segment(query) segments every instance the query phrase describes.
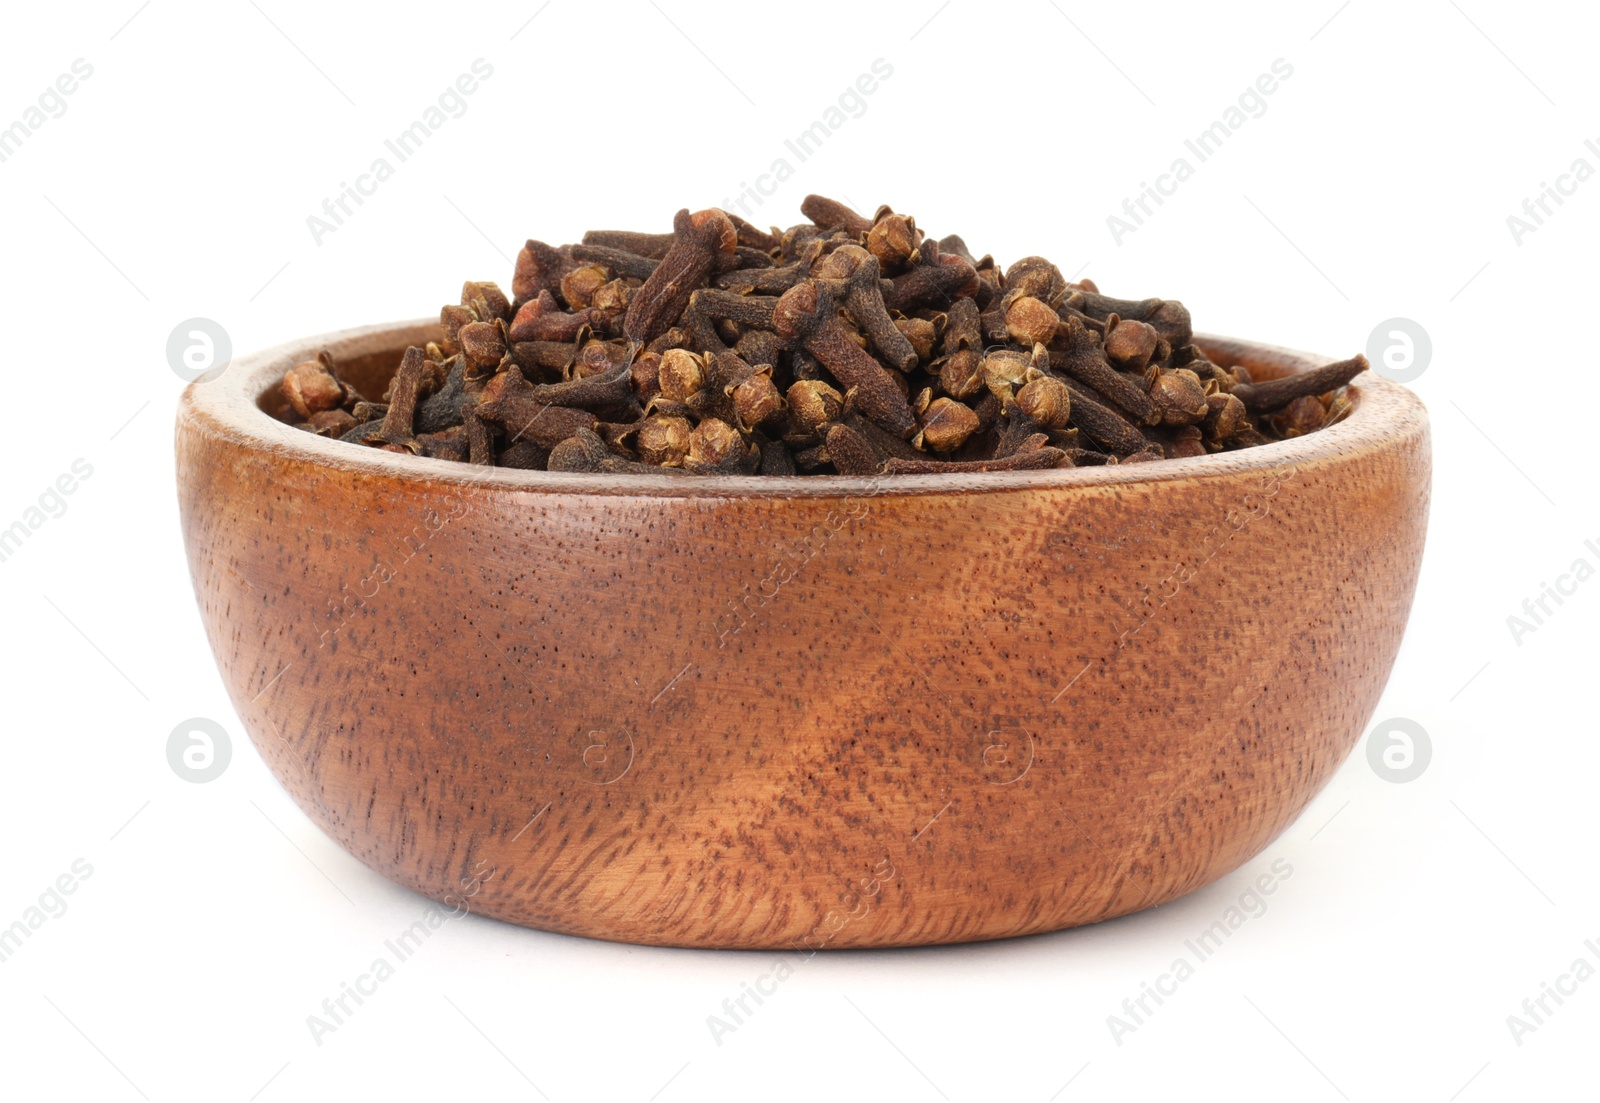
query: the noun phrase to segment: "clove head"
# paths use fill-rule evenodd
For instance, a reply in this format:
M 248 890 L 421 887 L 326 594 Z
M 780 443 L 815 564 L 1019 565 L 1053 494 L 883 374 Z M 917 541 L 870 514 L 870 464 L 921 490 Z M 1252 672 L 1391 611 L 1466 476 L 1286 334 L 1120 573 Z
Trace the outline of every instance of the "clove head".
M 482 321 L 502 320 L 509 323 L 512 317 L 511 304 L 497 285 L 491 281 L 468 281 L 463 284 L 461 304 L 471 309 L 478 319 Z
M 1210 411 L 1204 386 L 1197 375 L 1187 369 L 1175 369 L 1170 371 L 1156 371 L 1148 393 L 1160 413 L 1160 424 L 1171 426 L 1191 425 L 1200 423 Z
M 1147 323 L 1133 320 L 1121 321 L 1107 333 L 1104 343 L 1105 354 L 1112 363 L 1122 370 L 1141 371 L 1151 362 L 1161 339 L 1155 328 Z
M 690 467 L 722 467 L 746 455 L 748 447 L 738 430 L 722 420 L 715 418 L 708 418 L 700 422 L 690 434 L 685 464 Z
M 595 294 L 610 281 L 610 274 L 606 269 L 598 265 L 586 265 L 574 269 L 562 277 L 559 284 L 561 295 L 570 310 L 579 310 L 590 306 Z
M 907 340 L 916 354 L 919 361 L 925 362 L 931 359 L 938 336 L 938 329 L 934 321 L 922 318 L 899 318 L 894 320 L 894 325 Z
M 1033 361 L 1028 355 L 1016 350 L 1000 349 L 983 356 L 982 369 L 985 384 L 991 392 L 1003 399 L 1010 398 L 1013 387 L 1024 384 Z
M 724 254 L 735 254 L 738 244 L 738 231 L 731 218 L 721 210 L 714 207 L 691 214 L 689 220 L 690 225 L 702 239 L 713 242 L 716 250 Z
M 1189 458 L 1203 456 L 1207 454 L 1204 444 L 1202 431 L 1199 427 L 1191 425 L 1180 428 L 1175 432 L 1171 443 L 1165 451 L 1170 458 Z
M 816 432 L 825 424 L 836 420 L 840 417 L 843 407 L 843 398 L 837 390 L 827 383 L 819 380 L 800 380 L 791 385 L 787 393 L 788 404 L 793 414 L 795 428 L 802 434 Z
M 1047 431 L 1064 428 L 1070 416 L 1071 402 L 1070 390 L 1060 379 L 1040 373 L 1033 373 L 1033 377 L 1026 382 L 1017 393 L 1015 401 L 1020 410 Z
M 518 254 L 512 286 L 513 294 L 519 302 L 536 297 L 541 290 L 556 290 L 563 276 L 575 266 L 569 255 L 545 243 L 530 239 Z
M 1317 396 L 1308 395 L 1297 398 L 1286 406 L 1276 417 L 1276 422 L 1282 433 L 1286 438 L 1301 436 L 1321 428 L 1326 418 L 1327 411 Z
M 770 369 L 764 367 L 753 372 L 729 388 L 737 418 L 743 429 L 752 430 L 773 419 L 784 410 L 783 397 L 771 378 Z
M 643 461 L 654 465 L 676 467 L 682 466 L 690 450 L 692 429 L 687 419 L 681 417 L 653 415 L 640 424 L 634 438 L 635 448 Z
M 1236 397 L 1223 391 L 1207 395 L 1208 411 L 1202 423 L 1203 434 L 1206 440 L 1216 443 L 1226 441 L 1249 426 L 1249 418 L 1245 405 Z
M 687 401 L 701 390 L 705 383 L 705 366 L 700 356 L 683 349 L 670 349 L 661 355 L 658 376 L 659 394 L 669 401 Z
M 282 382 L 283 393 L 298 414 L 306 420 L 316 413 L 333 409 L 341 405 L 345 397 L 345 389 L 329 367 L 319 360 L 310 360 L 295 366 L 286 373 Z
M 1038 344 L 1048 344 L 1056 335 L 1061 325 L 1061 321 L 1055 310 L 1042 300 L 1025 295 L 1013 300 L 1005 314 L 1006 329 L 1013 339 L 1029 347 Z
M 499 320 L 473 322 L 461 327 L 459 331 L 459 342 L 464 354 L 476 364 L 484 368 L 496 368 L 504 358 L 507 350 L 506 334 L 503 325 Z
M 1046 259 L 1038 256 L 1028 256 L 1017 260 L 1006 270 L 1003 287 L 1008 296 L 1036 298 L 1051 306 L 1059 305 L 1067 289 L 1067 283 L 1058 268 Z
M 833 304 L 815 280 L 806 280 L 785 292 L 775 306 L 773 316 L 775 333 L 784 340 L 802 340 L 831 318 Z
M 459 332 L 461 328 L 478 320 L 473 311 L 469 307 L 453 304 L 442 306 L 440 313 L 440 323 L 445 335 L 445 346 L 452 350 L 459 350 Z
M 589 308 L 593 324 L 609 333 L 619 327 L 635 289 L 623 279 L 613 279 L 595 289 L 590 297 Z
M 358 423 L 354 415 L 338 407 L 315 412 L 308 419 L 313 431 L 322 436 L 340 437 L 356 427 Z
M 883 272 L 892 275 L 923 259 L 919 247 L 922 237 L 911 217 L 888 212 L 874 222 L 866 237 L 866 248 L 878 261 Z
M 986 375 L 983 366 L 983 355 L 974 348 L 962 347 L 947 357 L 940 366 L 939 373 L 940 386 L 949 395 L 959 400 L 966 400 L 978 394 L 985 386 Z
M 856 245 L 842 245 L 830 252 L 819 255 L 810 266 L 810 274 L 816 279 L 850 281 L 871 255 L 866 249 Z
M 914 445 L 938 452 L 949 452 L 961 446 L 981 427 L 978 415 L 968 406 L 949 398 L 941 397 L 930 402 L 922 414 L 921 431 L 913 441 Z

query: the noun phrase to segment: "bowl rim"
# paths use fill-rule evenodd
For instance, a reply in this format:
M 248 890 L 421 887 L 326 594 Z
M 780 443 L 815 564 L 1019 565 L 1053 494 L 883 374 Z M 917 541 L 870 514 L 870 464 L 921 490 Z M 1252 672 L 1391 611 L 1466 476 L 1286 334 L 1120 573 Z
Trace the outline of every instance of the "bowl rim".
M 347 445 L 279 422 L 259 406 L 259 398 L 291 367 L 326 349 L 337 359 L 437 339 L 439 322 L 426 318 L 356 327 L 281 343 L 231 360 L 188 383 L 178 402 L 177 423 L 180 439 L 187 428 L 242 449 L 344 473 L 445 489 L 672 498 L 846 498 L 1125 486 L 1129 484 L 1230 477 L 1332 461 L 1353 453 L 1392 447 L 1426 430 L 1427 410 L 1412 390 L 1367 370 L 1349 385 L 1353 412 L 1336 425 L 1297 438 L 1230 452 L 1130 465 L 1079 467 L 1031 471 L 889 475 L 704 476 L 691 478 L 645 474 L 550 472 L 484 466 Z M 1269 367 L 1269 376 L 1312 369 L 1337 359 L 1244 339 L 1197 333 L 1193 341 L 1209 354 L 1230 363 L 1246 360 Z

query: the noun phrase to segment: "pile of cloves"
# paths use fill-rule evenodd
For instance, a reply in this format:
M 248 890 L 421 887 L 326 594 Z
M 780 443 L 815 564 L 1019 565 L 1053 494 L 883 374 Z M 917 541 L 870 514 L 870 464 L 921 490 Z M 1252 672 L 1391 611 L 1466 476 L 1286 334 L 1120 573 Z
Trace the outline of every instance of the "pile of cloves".
M 1344 386 L 1368 366 L 1362 356 L 1285 378 L 1256 382 L 1243 367 L 1220 367 L 1193 344 L 1189 312 L 1176 300 L 1109 298 L 1089 280 L 1068 281 L 1047 259 L 1026 256 L 1003 271 L 990 256 L 975 259 L 959 236 L 929 237 L 908 217 L 883 206 L 869 219 L 836 201 L 809 195 L 801 207 L 810 222 L 767 232 L 718 209 L 677 213 L 670 233 L 591 231 L 580 244 L 555 247 L 530 239 L 518 255 L 510 300 L 495 283 L 467 282 L 459 304 L 442 307 L 440 340 L 407 349 L 381 401 L 369 401 L 344 382 L 327 352 L 285 374 L 280 418 L 308 431 L 360 445 L 485 465 L 554 471 L 724 475 L 878 474 L 1039 469 L 1193 457 L 1288 439 L 1330 425 L 1350 413 Z

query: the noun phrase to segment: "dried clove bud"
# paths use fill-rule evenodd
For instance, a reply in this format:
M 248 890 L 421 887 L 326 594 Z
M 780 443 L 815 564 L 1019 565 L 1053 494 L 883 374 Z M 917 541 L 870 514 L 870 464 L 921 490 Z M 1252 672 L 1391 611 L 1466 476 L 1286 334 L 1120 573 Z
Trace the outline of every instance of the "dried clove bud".
M 496 454 L 495 465 L 501 467 L 528 470 L 545 470 L 548 462 L 549 450 L 531 441 L 521 440 L 511 444 Z
M 846 337 L 837 322 L 833 300 L 816 280 L 808 280 L 784 293 L 774 312 L 775 327 L 779 336 L 789 340 L 798 340 L 848 388 L 855 392 L 859 407 L 868 417 L 901 436 L 908 436 L 916 430 L 916 423 L 905 397 L 894 383 L 886 369 Z
M 470 447 L 467 426 L 458 425 L 436 432 L 417 435 L 415 439 L 417 453 L 424 456 L 461 462 L 467 462 L 470 457 Z
M 791 385 L 786 395 L 796 430 L 803 434 L 815 432 L 821 429 L 824 424 L 837 420 L 840 416 L 843 408 L 843 398 L 833 387 L 819 380 L 800 380 Z
M 1055 377 L 1036 372 L 1016 394 L 1016 405 L 1038 425 L 1047 430 L 1062 429 L 1070 417 L 1071 403 L 1070 392 L 1065 384 Z
M 1056 266 L 1044 258 L 1036 256 L 1028 256 L 1015 261 L 1005 273 L 1003 288 L 1007 298 L 1028 297 L 1037 299 L 1052 307 L 1059 305 L 1068 285 Z
M 846 312 L 881 355 L 894 367 L 902 371 L 909 371 L 917 365 L 919 355 L 909 339 L 890 318 L 881 293 L 878 259 L 858 246 L 840 246 L 814 267 L 815 276 L 823 281 L 832 298 L 842 304 Z
M 1113 454 L 1124 456 L 1143 450 L 1148 442 L 1139 429 L 1109 406 L 1102 404 L 1081 387 L 1067 383 L 1071 398 L 1071 419 L 1074 425 L 1094 441 Z
M 490 368 L 497 367 L 506 355 L 507 347 L 506 333 L 503 324 L 499 320 L 492 322 L 474 322 L 460 327 L 459 342 L 463 353 L 477 365 Z
M 681 417 L 651 416 L 641 422 L 634 438 L 635 447 L 641 459 L 648 463 L 663 466 L 681 467 L 690 451 L 692 427 L 687 419 Z
M 569 247 L 569 254 L 575 261 L 596 265 L 618 276 L 643 281 L 651 275 L 657 266 L 658 260 L 623 249 L 587 243 Z
M 1242 402 L 1232 394 L 1219 392 L 1207 396 L 1208 411 L 1202 425 L 1203 437 L 1210 442 L 1219 443 L 1228 439 L 1249 426 L 1248 414 Z
M 661 356 L 658 377 L 659 392 L 663 398 L 673 401 L 687 401 L 699 392 L 705 384 L 705 363 L 702 358 L 684 349 L 671 349 Z
M 415 416 L 426 363 L 423 349 L 413 346 L 407 348 L 390 387 L 389 404 L 383 420 L 379 427 L 369 438 L 368 443 L 398 451 L 420 452 L 420 447 L 413 436 Z
M 585 428 L 574 431 L 572 435 L 555 444 L 550 451 L 547 463 L 549 471 L 597 473 L 604 470 L 605 461 L 615 456 L 592 429 Z
M 1150 362 L 1161 339 L 1155 328 L 1141 321 L 1119 319 L 1117 324 L 1109 329 L 1105 337 L 1104 346 L 1107 358 L 1121 370 L 1142 371 Z
M 1160 412 L 1160 424 L 1171 426 L 1194 425 L 1200 423 L 1209 413 L 1208 399 L 1204 388 L 1197 375 L 1186 368 L 1163 372 L 1154 372 L 1149 393 L 1152 400 Z
M 743 333 L 735 346 L 735 350 L 747 363 L 758 366 L 764 365 L 776 368 L 784 345 L 774 332 L 760 329 L 750 329 Z
M 890 310 L 908 314 L 923 306 L 931 306 L 937 309 L 947 308 L 964 289 L 975 289 L 976 273 L 972 266 L 954 254 L 939 257 L 935 264 L 922 263 L 893 278 L 891 290 L 885 296 L 885 305 Z
M 921 318 L 898 318 L 893 323 L 910 345 L 915 357 L 906 370 L 914 368 L 918 362 L 927 361 L 933 359 L 933 351 L 939 335 L 937 321 Z
M 842 203 L 813 194 L 805 197 L 800 206 L 801 211 L 818 226 L 824 229 L 842 229 L 855 238 L 870 232 L 873 223 Z
M 701 289 L 693 292 L 689 300 L 692 307 L 709 318 L 732 321 L 743 326 L 753 326 L 770 330 L 773 326 L 773 310 L 779 299 L 771 296 L 748 295 L 714 289 Z
M 1026 295 L 1013 301 L 1005 314 L 1005 325 L 1010 337 L 1028 347 L 1038 344 L 1050 344 L 1062 323 L 1054 310 L 1041 300 Z
M 608 334 L 618 331 L 635 289 L 623 279 L 614 279 L 595 290 L 590 299 L 588 314 L 592 325 Z
M 463 284 L 460 303 L 471 310 L 478 320 L 487 322 L 496 320 L 509 322 L 512 316 L 511 304 L 497 285 L 491 281 L 468 281 Z
M 607 269 L 598 265 L 590 264 L 575 268 L 562 277 L 559 285 L 561 298 L 567 305 L 569 310 L 579 310 L 589 307 L 596 291 L 610 281 L 611 277 Z
M 1206 454 L 1201 428 L 1193 425 L 1178 428 L 1173 434 L 1171 442 L 1165 448 L 1166 458 L 1188 458 L 1202 456 Z
M 318 411 L 310 415 L 309 422 L 313 431 L 319 435 L 337 438 L 355 428 L 358 423 L 356 418 L 351 413 L 339 408 Z
M 825 442 L 828 457 L 840 474 L 849 475 L 868 475 L 877 473 L 884 459 L 866 438 L 854 428 L 843 424 L 834 424 L 827 432 Z
M 718 255 L 734 253 L 737 243 L 737 233 L 732 223 L 722 211 L 712 208 L 691 215 L 685 208 L 674 217 L 674 244 L 634 296 L 624 320 L 623 332 L 630 340 L 646 343 L 673 324 L 688 304 L 690 294 L 705 283 L 715 267 Z
M 978 416 L 967 406 L 950 398 L 938 398 L 929 403 L 923 413 L 921 431 L 912 441 L 918 448 L 925 447 L 937 452 L 948 452 L 960 447 L 980 428 Z
M 907 266 L 916 264 L 921 258 L 919 246 L 922 237 L 912 218 L 888 212 L 876 220 L 866 234 L 866 249 L 878 262 L 883 272 L 890 275 L 897 273 Z
M 300 418 L 308 419 L 318 412 L 330 410 L 340 406 L 345 400 L 346 390 L 332 369 L 331 360 L 318 359 L 304 362 L 290 369 L 282 380 L 282 392 Z
M 584 325 L 592 324 L 590 311 L 584 310 L 573 313 L 564 312 L 549 290 L 541 290 L 538 295 L 521 305 L 509 327 L 509 338 L 512 342 L 535 341 L 565 342 L 574 340 Z
M 1270 412 L 1281 409 L 1302 395 L 1314 395 L 1334 390 L 1347 384 L 1369 367 L 1366 357 L 1359 355 L 1348 360 L 1336 362 L 1314 369 L 1259 383 L 1247 383 L 1234 387 L 1232 391 L 1252 413 Z
M 1075 317 L 1071 317 L 1064 327 L 1064 346 L 1050 354 L 1051 368 L 1058 368 L 1081 384 L 1090 387 L 1140 423 L 1153 425 L 1160 422 L 1162 413 L 1155 403 L 1139 385 L 1115 370 L 1107 360 L 1099 336 Z
M 1021 385 L 1027 380 L 1029 372 L 1035 369 L 1032 356 L 1011 349 L 999 349 L 984 356 L 982 363 L 985 384 L 991 392 L 1003 400 L 1010 399 L 1014 388 Z
M 340 378 L 328 353 L 288 369 L 274 415 L 298 428 L 361 445 L 485 465 L 628 475 L 971 472 L 1141 462 L 1241 449 L 1320 430 L 1351 414 L 1356 393 L 1344 389 L 1367 365 L 1362 358 L 1259 383 L 1245 364 L 1212 361 L 1194 341 L 1189 311 L 1178 301 L 1111 298 L 1088 279 L 1067 280 L 1048 259 L 1027 255 L 1003 270 L 988 256 L 976 257 L 961 237 L 927 238 L 912 218 L 880 205 L 869 218 L 834 200 L 809 195 L 801 208 L 813 221 L 769 232 L 714 208 L 677 211 L 670 233 L 591 231 L 578 246 L 527 241 L 517 258 L 509 299 L 492 281 L 466 281 L 458 302 L 442 307 L 434 339 L 406 351 L 385 392 L 368 397 Z M 371 366 L 362 363 L 351 378 L 367 379 Z
M 1318 397 L 1311 395 L 1306 395 L 1292 400 L 1275 419 L 1275 424 L 1286 439 L 1307 434 L 1323 427 L 1327 412 Z
M 747 431 L 756 429 L 777 417 L 785 408 L 783 397 L 772 380 L 770 369 L 765 368 L 753 372 L 737 383 L 732 385 L 730 391 L 739 426 Z
M 722 469 L 738 463 L 748 457 L 750 448 L 740 433 L 732 426 L 718 418 L 706 418 L 691 431 L 684 463 L 688 469 Z
M 557 405 L 535 396 L 535 388 L 515 370 L 501 372 L 486 386 L 474 411 L 483 420 L 500 426 L 513 442 L 525 438 L 550 448 L 580 428 L 593 430 L 600 421 L 592 412 L 574 407 Z
M 585 233 L 582 240 L 583 246 L 599 246 L 619 250 L 642 257 L 658 260 L 666 255 L 674 241 L 673 233 L 644 233 L 632 231 L 592 230 Z
M 534 298 L 541 291 L 554 291 L 559 288 L 562 278 L 576 265 L 571 257 L 544 243 L 529 239 L 519 253 L 516 263 L 512 286 L 513 294 L 519 302 Z
M 1015 453 L 1010 456 L 991 460 L 959 461 L 908 460 L 893 458 L 886 460 L 882 469 L 883 474 L 914 474 L 971 473 L 1051 469 L 1068 465 L 1068 458 L 1065 452 L 1055 447 L 1046 446 Z

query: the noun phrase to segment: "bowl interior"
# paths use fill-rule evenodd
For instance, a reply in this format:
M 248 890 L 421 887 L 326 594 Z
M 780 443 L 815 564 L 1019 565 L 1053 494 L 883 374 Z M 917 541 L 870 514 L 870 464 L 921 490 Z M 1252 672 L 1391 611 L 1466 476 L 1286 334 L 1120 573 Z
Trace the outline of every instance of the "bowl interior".
M 904 478 L 838 475 L 748 476 L 678 479 L 651 474 L 596 474 L 535 471 L 468 465 L 441 459 L 395 455 L 291 429 L 272 414 L 285 406 L 279 390 L 284 372 L 328 349 L 348 382 L 368 400 L 380 399 L 406 348 L 438 339 L 442 333 L 437 319 L 428 318 L 375 325 L 304 338 L 240 358 L 192 383 L 180 407 L 180 421 L 193 420 L 248 451 L 290 456 L 311 465 L 411 484 L 578 495 L 591 494 L 678 498 L 740 496 L 831 499 L 863 494 L 884 497 L 985 493 L 1034 487 L 1097 487 L 1191 478 L 1224 478 L 1242 471 L 1266 471 L 1280 465 L 1335 461 L 1355 448 L 1383 448 L 1416 431 L 1427 415 L 1410 391 L 1371 372 L 1361 375 L 1348 387 L 1353 413 L 1338 424 L 1301 437 L 1246 449 L 1153 464 L 1075 467 L 1041 471 L 937 473 Z M 1334 358 L 1222 336 L 1197 334 L 1193 341 L 1217 364 L 1245 366 L 1257 380 L 1277 378 L 1332 362 Z
M 391 347 L 367 348 L 337 356 L 337 368 L 341 379 L 355 389 L 363 399 L 379 401 L 389 384 L 410 341 L 398 331 Z M 1257 380 L 1278 378 L 1313 365 L 1307 361 L 1298 362 L 1286 356 L 1263 356 L 1262 351 L 1276 351 L 1267 346 L 1251 345 L 1225 338 L 1196 335 L 1195 342 L 1214 363 L 1230 368 L 1243 364 Z M 269 414 L 283 403 L 277 378 L 266 378 L 258 381 L 255 402 L 257 408 Z M 436 340 L 443 335 L 441 330 L 431 336 Z
M 394 342 L 388 347 L 368 348 L 335 356 L 338 378 L 356 391 L 360 398 L 375 402 L 380 401 L 395 373 L 406 349 L 411 343 L 404 334 L 396 333 Z M 285 403 L 280 387 L 280 378 L 261 379 L 256 382 L 255 406 L 270 416 Z

